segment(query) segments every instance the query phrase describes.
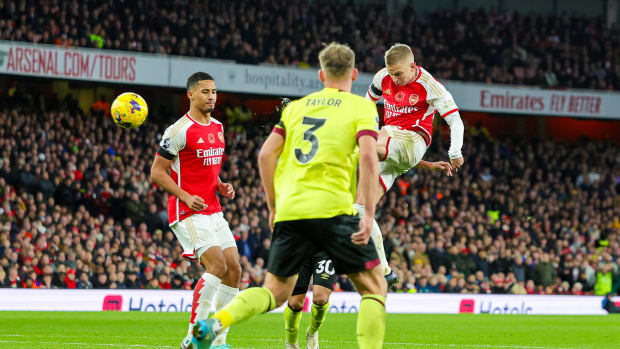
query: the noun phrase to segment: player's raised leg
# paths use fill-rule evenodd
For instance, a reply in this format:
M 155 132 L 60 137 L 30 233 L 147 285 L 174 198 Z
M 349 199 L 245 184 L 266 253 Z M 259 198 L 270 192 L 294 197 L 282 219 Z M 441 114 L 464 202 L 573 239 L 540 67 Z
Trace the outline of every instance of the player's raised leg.
M 215 314 L 212 319 L 202 320 L 198 321 L 193 329 L 193 334 L 200 344 L 202 348 L 208 348 L 218 335 L 234 324 L 247 320 L 257 315 L 271 311 L 283 304 L 291 293 L 294 287 L 297 275 L 286 277 L 279 277 L 268 272 L 263 287 L 256 287 L 250 288 L 240 293 L 223 309 Z
M 212 319 L 200 321 L 194 327 L 193 334 L 206 349 L 215 338 L 216 333 L 220 333 L 232 325 L 249 319 L 256 315 L 270 311 L 283 304 L 291 295 L 297 280 L 297 276 L 303 261 L 310 258 L 317 249 L 306 237 L 306 229 L 308 224 L 301 221 L 285 221 L 276 223 L 274 227 L 274 240 L 271 247 L 267 267 L 268 271 L 263 287 L 256 287 L 248 289 L 240 293 L 226 306 L 215 314 Z

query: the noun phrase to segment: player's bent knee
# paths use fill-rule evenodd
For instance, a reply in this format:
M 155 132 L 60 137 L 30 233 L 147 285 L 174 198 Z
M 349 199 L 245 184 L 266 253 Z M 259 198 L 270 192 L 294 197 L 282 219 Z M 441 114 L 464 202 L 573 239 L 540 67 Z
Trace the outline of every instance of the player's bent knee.
M 294 305 L 289 303 L 288 305 L 290 309 L 294 312 L 298 312 L 303 310 L 303 305 L 295 304 Z
M 323 306 L 329 302 L 329 298 L 331 294 L 331 290 L 327 288 L 319 286 L 315 286 L 313 290 L 313 303 L 319 306 Z
M 328 303 L 329 301 L 329 295 L 317 295 L 313 297 L 313 303 L 317 305 L 318 306 L 322 306 Z
M 289 297 L 288 301 L 288 305 L 293 311 L 297 312 L 302 310 L 305 303 L 305 294 L 301 295 L 297 295 Z

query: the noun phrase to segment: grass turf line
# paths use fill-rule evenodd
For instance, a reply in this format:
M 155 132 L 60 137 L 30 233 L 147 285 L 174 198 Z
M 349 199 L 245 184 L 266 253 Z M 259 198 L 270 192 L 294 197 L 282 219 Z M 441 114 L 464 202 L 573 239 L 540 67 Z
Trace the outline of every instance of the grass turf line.
M 384 348 L 505 348 L 528 349 L 565 348 L 620 348 L 620 316 L 557 316 L 523 315 L 473 315 L 469 314 L 449 315 L 389 314 Z M 189 313 L 51 312 L 0 312 L 0 348 L 178 348 L 187 328 Z M 229 335 L 229 343 L 235 348 L 284 348 L 283 318 L 281 314 L 265 314 L 233 327 Z M 326 349 L 356 348 L 355 336 L 356 314 L 336 314 L 330 313 L 320 333 L 321 348 Z M 305 313 L 300 328 L 300 346 L 305 346 L 305 331 L 311 314 Z

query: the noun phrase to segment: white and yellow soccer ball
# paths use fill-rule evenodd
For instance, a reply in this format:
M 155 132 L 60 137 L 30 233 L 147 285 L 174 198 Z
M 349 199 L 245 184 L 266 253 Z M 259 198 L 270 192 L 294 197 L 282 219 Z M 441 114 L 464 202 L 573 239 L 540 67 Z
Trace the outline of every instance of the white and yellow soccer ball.
M 116 97 L 111 106 L 111 115 L 115 123 L 124 128 L 129 129 L 138 127 L 146 120 L 148 113 L 148 107 L 144 99 L 138 94 L 130 92 L 125 92 Z

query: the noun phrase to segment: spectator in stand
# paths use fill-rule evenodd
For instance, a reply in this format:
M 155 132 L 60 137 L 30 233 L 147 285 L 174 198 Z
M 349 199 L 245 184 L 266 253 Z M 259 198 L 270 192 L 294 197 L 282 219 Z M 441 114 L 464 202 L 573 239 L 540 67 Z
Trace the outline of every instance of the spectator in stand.
M 131 289 L 137 289 L 142 288 L 142 285 L 140 281 L 137 277 L 137 275 L 135 271 L 131 270 L 127 272 L 127 279 L 125 283 L 126 288 Z
M 597 295 L 606 295 L 612 292 L 613 278 L 615 272 L 614 267 L 618 268 L 611 263 L 605 263 L 607 264 L 602 264 L 596 274 L 596 282 L 594 286 L 594 293 Z
M 545 287 L 553 284 L 555 279 L 556 273 L 554 266 L 550 263 L 548 254 L 544 253 L 541 259 L 534 268 L 534 276 L 535 280 L 534 280 L 537 285 L 541 285 Z

